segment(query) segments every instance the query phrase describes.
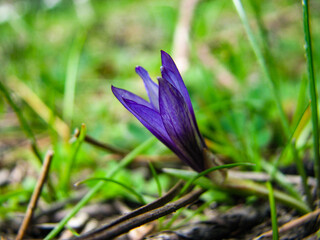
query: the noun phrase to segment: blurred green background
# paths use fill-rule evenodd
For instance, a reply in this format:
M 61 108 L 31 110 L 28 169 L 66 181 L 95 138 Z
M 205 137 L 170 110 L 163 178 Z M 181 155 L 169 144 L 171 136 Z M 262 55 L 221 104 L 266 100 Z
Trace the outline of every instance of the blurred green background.
M 124 150 L 130 150 L 152 136 L 113 96 L 110 89 L 111 85 L 127 89 L 140 95 L 146 97 L 142 82 L 133 70 L 138 64 L 147 69 L 154 80 L 160 75 L 160 49 L 164 50 L 173 56 L 182 72 L 194 106 L 199 126 L 211 149 L 227 162 L 257 162 L 256 170 L 263 170 L 262 160 L 271 161 L 278 158 L 286 143 L 273 95 L 259 65 L 232 1 L 216 0 L 188 1 L 166 0 L 143 0 L 139 1 L 119 0 L 98 1 L 80 0 L 69 1 L 45 0 L 41 1 L 0 1 L 0 80 L 7 88 L 36 136 L 42 154 L 51 147 L 55 152 L 51 174 L 58 198 L 62 198 L 74 190 L 71 186 L 75 181 L 94 176 L 99 176 L 117 163 L 117 157 L 83 143 L 72 166 L 69 189 L 61 188 L 61 178 L 68 162 L 74 154 L 74 144 L 68 142 L 74 129 L 85 122 L 89 136 Z M 259 46 L 262 52 L 279 95 L 292 132 L 308 105 L 309 97 L 306 69 L 301 2 L 292 0 L 272 1 L 243 0 L 243 4 Z M 11 174 L 20 165 L 20 178 L 12 179 L 0 188 L 6 208 L 1 210 L 1 214 L 25 209 L 16 202 L 26 202 L 33 188 L 40 165 L 31 151 L 26 137 L 13 111 L 0 94 L 0 167 Z M 118 180 L 138 186 L 136 190 L 150 194 L 157 194 L 153 178 L 146 181 L 143 172 L 147 167 L 146 160 L 133 169 L 124 170 L 117 176 Z M 312 36 L 316 78 L 320 73 L 320 1 L 310 1 Z M 310 125 L 301 141 L 298 154 L 304 159 L 310 148 Z M 160 156 L 171 154 L 160 142 L 147 150 L 146 155 Z M 115 187 L 104 194 L 109 197 L 127 195 L 125 191 Z M 160 173 L 161 182 L 166 188 L 170 183 L 169 177 Z M 155 162 L 157 169 L 173 165 L 169 162 Z M 289 164 L 292 160 L 289 155 L 281 160 L 281 164 Z M 189 30 L 188 39 L 181 34 L 185 28 Z M 18 196 L 16 200 L 7 200 L 15 192 Z

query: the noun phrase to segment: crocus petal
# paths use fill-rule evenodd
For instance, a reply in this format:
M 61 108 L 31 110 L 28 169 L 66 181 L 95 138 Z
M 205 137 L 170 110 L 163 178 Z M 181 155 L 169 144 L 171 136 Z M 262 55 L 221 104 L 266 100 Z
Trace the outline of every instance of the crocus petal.
M 174 61 L 169 54 L 162 50 L 161 51 L 161 56 L 162 66 L 163 66 L 171 70 L 175 75 L 179 76 L 179 79 L 178 79 L 180 83 L 178 83 L 184 85 L 182 78 L 178 70 Z
M 169 148 L 182 160 L 196 171 L 200 172 L 204 170 L 206 166 L 203 153 L 206 146 L 204 141 L 199 131 L 189 95 L 181 76 L 172 58 L 165 52 L 161 50 L 162 65 L 161 70 L 162 76 L 159 80 L 159 86 L 153 82 L 148 73 L 143 67 L 136 67 L 137 74 L 143 79 L 150 102 L 147 101 L 130 92 L 112 86 L 112 91 L 117 98 L 147 129 Z
M 124 106 L 126 108 L 132 113 L 131 109 L 128 106 L 124 100 L 125 99 L 127 99 L 135 102 L 141 105 L 143 105 L 147 107 L 152 108 L 152 105 L 148 102 L 140 97 L 130 92 L 123 89 L 112 86 L 111 87 L 113 93 L 116 97 Z
M 116 97 L 124 106 L 128 110 L 144 125 L 147 129 L 161 141 L 169 147 L 174 149 L 173 144 L 166 131 L 163 125 L 159 112 L 153 109 L 150 103 L 132 93 L 122 89 L 111 86 L 113 92 Z
M 189 165 L 198 171 L 204 170 L 203 161 L 200 160 L 202 156 L 202 149 L 206 146 L 204 146 L 195 126 L 191 114 L 187 105 L 183 97 L 177 89 L 168 81 L 159 77 L 159 99 L 160 115 L 164 126 L 167 132 L 174 144 L 184 151 L 184 155 L 191 156 L 193 163 Z
M 189 94 L 181 76 L 173 60 L 170 56 L 170 55 L 165 52 L 161 50 L 162 67 L 161 68 L 162 77 L 171 83 L 180 93 L 183 97 L 189 109 L 192 119 L 193 122 L 195 126 L 197 133 L 200 137 L 202 144 L 205 145 L 205 143 L 201 135 L 198 127 L 197 124 L 194 112 Z
M 124 99 L 125 104 L 127 105 L 130 110 L 147 129 L 161 141 L 167 145 L 171 146 L 172 148 L 173 144 L 173 143 L 167 133 L 162 122 L 159 112 L 158 112 L 152 108 L 137 103 L 133 101 L 128 99 Z
M 170 55 L 165 52 L 161 50 L 161 55 L 162 65 L 161 69 L 162 77 L 170 82 L 182 95 L 186 102 L 188 106 L 190 112 L 193 113 L 193 110 L 190 98 L 187 89 L 179 72 L 173 60 L 170 56 Z
M 159 110 L 159 104 L 158 100 L 159 92 L 158 86 L 157 84 L 153 82 L 148 73 L 143 67 L 139 66 L 135 69 L 137 74 L 141 77 L 144 82 L 147 93 L 151 103 L 154 107 L 155 109 Z
M 163 124 L 162 119 L 159 112 L 155 111 L 155 110 L 143 105 L 141 105 L 133 101 L 124 98 L 124 101 L 130 110 L 129 111 L 134 114 L 139 121 L 156 137 L 171 150 L 181 159 L 183 159 L 186 163 L 194 168 L 197 168 L 190 157 L 184 153 L 184 150 L 180 148 L 172 141 L 167 132 Z

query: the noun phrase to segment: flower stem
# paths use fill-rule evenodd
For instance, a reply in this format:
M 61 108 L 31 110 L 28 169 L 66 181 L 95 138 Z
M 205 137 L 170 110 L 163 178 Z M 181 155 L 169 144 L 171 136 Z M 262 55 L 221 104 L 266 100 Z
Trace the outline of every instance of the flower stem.
M 216 185 L 210 180 L 208 178 L 202 177 L 196 180 L 194 184 L 207 189 L 218 189 L 240 195 L 253 195 L 263 197 L 265 198 L 268 197 L 268 190 L 264 184 L 256 183 L 252 181 L 233 177 L 229 176 L 222 185 Z M 296 209 L 302 213 L 307 213 L 311 211 L 310 207 L 301 200 L 293 197 L 285 193 L 278 190 L 274 190 L 274 196 L 275 200 L 284 204 L 284 205 L 289 206 Z M 187 181 L 195 177 L 196 177 L 197 173 L 185 170 L 171 169 L 166 168 L 162 170 L 172 176 L 175 176 L 182 179 Z
M 271 215 L 272 226 L 273 234 L 273 240 L 278 240 L 279 238 L 278 225 L 277 220 L 277 216 L 276 205 L 274 197 L 273 188 L 271 182 L 267 182 L 266 184 L 269 192 L 269 199 Z
M 320 193 L 320 169 L 319 146 L 319 133 L 318 120 L 317 103 L 316 84 L 315 80 L 313 62 L 312 47 L 310 30 L 309 11 L 309 0 L 302 0 L 303 14 L 304 32 L 305 42 L 306 60 L 307 58 L 308 76 L 310 89 L 311 107 L 313 135 L 314 162 L 315 175 L 317 180 L 317 195 L 319 199 Z

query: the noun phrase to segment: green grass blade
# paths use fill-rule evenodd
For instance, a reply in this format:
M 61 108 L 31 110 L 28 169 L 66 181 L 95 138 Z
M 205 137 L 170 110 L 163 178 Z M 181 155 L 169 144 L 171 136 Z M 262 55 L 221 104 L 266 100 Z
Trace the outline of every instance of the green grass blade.
M 304 31 L 305 43 L 305 47 L 307 63 L 309 83 L 310 89 L 311 107 L 313 135 L 314 162 L 315 175 L 317 182 L 317 192 L 318 198 L 320 195 L 320 168 L 319 145 L 319 136 L 318 115 L 317 104 L 316 83 L 314 73 L 312 46 L 310 30 L 309 11 L 309 0 L 302 0 L 303 14 Z
M 81 200 L 71 211 L 67 216 L 63 218 L 55 228 L 46 236 L 45 240 L 53 239 L 64 227 L 68 222 L 82 207 L 86 205 L 95 194 L 104 186 L 105 182 L 103 181 L 99 181 Z M 132 162 L 135 157 L 147 149 L 156 142 L 156 139 L 152 137 L 143 143 L 133 150 L 120 161 L 116 168 L 113 169 L 109 172 L 106 175 L 107 178 L 111 178 L 115 176 L 120 170 Z
M 199 214 L 206 209 L 208 209 L 213 202 L 215 202 L 215 200 L 211 200 L 211 201 L 206 202 L 200 206 L 200 207 L 193 211 L 193 213 L 189 216 L 184 219 L 180 222 L 179 222 L 177 226 L 174 226 L 175 228 L 179 228 L 185 225 L 190 221 L 197 215 Z M 170 229 L 170 226 L 169 227 Z
M 30 106 L 31 109 L 41 118 L 53 129 L 65 140 L 69 140 L 69 126 L 56 115 L 51 108 L 49 108 L 39 96 L 22 81 L 15 77 L 10 77 L 8 80 L 7 85 L 11 90 Z
M 269 193 L 269 200 L 271 215 L 272 228 L 272 232 L 273 240 L 278 240 L 279 238 L 278 228 L 277 217 L 277 213 L 275 201 L 274 197 L 273 188 L 270 182 L 268 182 L 266 183 Z
M 262 160 L 262 165 L 264 170 L 270 175 L 271 179 L 276 181 L 279 185 L 280 186 L 284 188 L 291 196 L 299 200 L 300 201 L 302 201 L 302 199 L 301 195 L 291 183 L 287 180 L 286 176 L 275 167 L 275 164 L 272 164 L 264 160 Z
M 86 33 L 84 32 L 80 32 L 74 42 L 71 48 L 70 53 L 70 54 L 67 65 L 67 69 L 65 87 L 63 105 L 63 117 L 69 124 L 72 120 L 74 105 L 75 91 L 76 85 L 76 81 L 79 64 L 80 57 L 81 53 L 86 37 Z
M 76 140 L 75 144 L 72 149 L 73 150 L 71 155 L 67 162 L 66 163 L 65 169 L 63 172 L 61 184 L 62 184 L 62 189 L 66 192 L 68 191 L 70 186 L 71 186 L 70 182 L 72 169 L 74 169 L 76 158 L 81 147 L 83 142 L 86 135 L 86 128 L 85 124 L 82 124 L 80 131 L 80 133 Z
M 11 97 L 11 96 L 5 85 L 0 81 L 0 90 L 3 94 L 5 98 L 14 111 L 17 116 L 21 126 L 25 133 L 27 137 L 30 141 L 32 146 L 32 148 L 37 158 L 42 165 L 42 159 L 40 151 L 36 141 L 36 139 L 29 125 L 23 115 L 20 109 L 15 103 Z
M 300 193 L 298 193 L 292 185 L 285 180 L 285 176 L 280 173 L 278 169 L 278 164 L 284 157 L 290 148 L 291 152 L 292 150 L 293 159 L 296 166 L 298 172 L 301 177 L 305 195 L 307 196 L 307 201 L 310 207 L 312 206 L 312 199 L 310 189 L 307 182 L 308 177 L 304 168 L 304 166 L 301 158 L 300 158 L 296 148 L 296 142 L 307 125 L 310 120 L 311 111 L 310 109 L 310 105 L 309 103 L 295 127 L 292 135 L 290 138 L 288 143 L 282 152 L 280 156 L 276 162 L 272 165 L 268 164 L 268 163 L 264 162 L 265 168 L 270 174 L 272 179 L 274 179 L 290 193 L 297 198 L 301 199 Z
M 249 39 L 251 45 L 256 56 L 260 66 L 264 74 L 271 89 L 277 106 L 281 121 L 283 129 L 285 134 L 286 140 L 290 140 L 290 131 L 289 124 L 282 107 L 280 97 L 274 81 L 273 81 L 262 53 L 255 38 L 253 33 L 242 5 L 241 0 L 233 0 L 235 6 L 243 24 Z M 296 152 L 295 145 L 290 143 L 289 141 L 289 145 L 294 154 Z M 300 163 L 301 162 L 296 153 L 295 157 L 296 162 Z M 302 177 L 304 181 L 305 181 L 304 175 L 302 173 Z M 303 173 L 304 171 L 303 169 L 299 169 L 302 170 L 299 172 Z M 290 187 L 289 191 L 293 189 L 291 188 Z M 305 186 L 307 186 L 305 182 L 304 187 Z M 307 191 L 308 193 L 308 189 L 304 189 Z M 299 164 L 300 168 L 301 164 Z
M 307 97 L 308 92 L 307 89 L 308 85 L 308 81 L 307 77 L 302 77 L 299 89 L 299 92 L 297 100 L 297 104 L 296 106 L 294 115 L 292 119 L 293 126 L 295 126 L 299 120 L 301 116 L 301 114 L 305 111 L 306 107 L 306 104 L 308 104 L 308 100 L 307 102 L 308 96 Z
M 133 194 L 141 204 L 146 204 L 146 202 L 141 194 L 136 191 L 132 188 L 127 185 L 113 179 L 109 178 L 89 178 L 82 181 L 76 183 L 75 185 L 77 186 L 84 183 L 91 181 L 102 181 L 114 183 L 122 187 L 128 191 L 129 192 Z
M 248 21 L 247 17 L 242 5 L 241 0 L 233 0 L 233 2 L 239 15 L 241 20 L 249 39 L 249 41 L 257 58 L 259 64 L 272 92 L 279 114 L 283 131 L 285 135 L 285 138 L 288 139 L 290 135 L 290 130 L 288 121 L 283 109 L 280 98 L 279 94 L 276 88 L 275 83 L 272 79 L 266 63 L 264 57 L 260 48 L 255 38 L 251 28 Z
M 179 209 L 178 209 L 165 226 L 163 226 L 164 231 L 165 230 L 171 228 L 172 224 L 180 217 L 183 211 L 186 207 L 184 207 Z
M 311 209 L 312 207 L 312 198 L 311 191 L 308 184 L 308 177 L 305 170 L 302 160 L 299 156 L 295 146 L 295 142 L 293 140 L 292 145 L 293 156 L 296 166 L 297 170 L 301 178 L 301 181 L 303 186 L 304 194 L 306 194 L 306 199 L 308 204 Z
M 67 225 L 66 226 L 66 227 L 73 235 L 78 237 L 79 236 L 81 235 L 79 234 L 78 234 L 76 230 L 71 227 Z
M 272 50 L 270 47 L 269 34 L 268 29 L 265 24 L 264 22 L 263 15 L 263 3 L 262 1 L 250 0 L 249 2 L 253 11 L 259 33 L 259 35 L 262 41 L 261 42 L 261 51 L 264 56 L 267 66 L 272 70 L 270 73 L 271 79 L 278 79 L 279 77 L 276 60 L 273 55 Z
M 158 190 L 159 197 L 163 196 L 162 195 L 162 189 L 160 181 L 157 173 L 156 172 L 156 171 L 151 161 L 149 161 L 149 167 L 154 178 L 156 182 Z
M 297 141 L 299 138 L 301 134 L 309 122 L 311 118 L 311 108 L 309 103 L 307 106 L 300 117 L 300 118 L 294 130 L 291 138 L 291 142 L 293 141 Z
M 19 189 L 17 190 L 16 190 L 6 193 L 2 193 L 0 197 L 0 208 L 2 208 L 2 206 L 3 202 L 4 202 L 10 199 L 11 198 L 13 198 L 17 196 L 31 195 L 32 193 L 32 191 L 25 190 Z

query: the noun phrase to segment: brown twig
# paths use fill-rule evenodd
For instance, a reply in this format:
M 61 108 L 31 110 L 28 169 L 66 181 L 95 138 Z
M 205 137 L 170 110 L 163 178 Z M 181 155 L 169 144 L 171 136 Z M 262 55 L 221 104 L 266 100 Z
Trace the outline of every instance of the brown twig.
M 109 152 L 122 156 L 122 157 L 128 153 L 129 151 L 122 150 L 112 146 L 106 143 L 101 142 L 86 134 L 84 141 L 92 145 L 100 148 Z M 79 137 L 80 135 L 80 131 L 77 127 L 73 135 L 73 140 L 75 137 L 75 139 Z
M 163 196 L 151 203 L 143 206 L 121 217 L 110 223 L 90 232 L 84 234 L 78 237 L 72 238 L 73 239 L 82 240 L 91 239 L 92 236 L 97 235 L 112 227 L 137 216 L 153 210 L 162 206 L 166 204 L 174 198 L 179 193 L 183 186 L 183 181 L 181 180 Z
M 316 229 L 319 227 L 320 221 L 320 209 L 318 209 L 301 217 L 293 220 L 285 224 L 279 228 L 279 234 L 283 234 L 288 231 L 293 230 L 300 226 L 309 222 L 317 221 L 316 222 L 316 224 L 319 226 L 315 226 L 315 230 Z M 255 240 L 272 237 L 272 230 L 271 230 L 262 234 L 255 238 Z
M 131 229 L 135 228 L 164 216 L 174 212 L 183 207 L 193 202 L 199 198 L 201 194 L 207 190 L 200 189 L 191 192 L 179 199 L 173 202 L 145 213 L 129 219 L 123 222 L 96 234 L 90 235 L 90 238 L 75 238 L 73 239 L 93 240 L 112 239 L 131 230 Z
M 53 151 L 49 150 L 46 154 L 41 172 L 39 177 L 35 188 L 31 198 L 24 218 L 19 230 L 16 240 L 20 240 L 24 238 L 23 237 L 26 231 L 30 221 L 32 218 L 35 207 L 36 208 L 38 200 L 42 190 L 42 188 L 46 179 L 50 166 L 53 155 Z
M 85 141 L 86 142 L 90 144 L 98 147 L 108 151 L 114 153 L 118 154 L 122 156 L 126 155 L 128 152 L 125 151 L 114 147 L 108 144 L 100 142 L 93 138 L 87 135 L 86 135 L 84 139 Z
M 113 155 L 108 155 L 113 159 L 116 157 L 122 157 L 128 153 L 129 151 L 117 148 L 108 144 L 109 143 L 104 143 L 88 135 L 86 135 L 84 139 L 85 142 L 97 147 L 98 147 L 109 152 L 113 153 Z M 140 162 L 149 162 L 147 161 L 155 162 L 159 161 L 160 162 L 166 161 L 167 162 L 178 162 L 179 160 L 175 155 L 159 156 L 154 156 L 140 155 L 135 158 L 135 161 Z M 80 133 L 79 129 L 76 129 L 74 136 L 76 138 L 78 137 Z

